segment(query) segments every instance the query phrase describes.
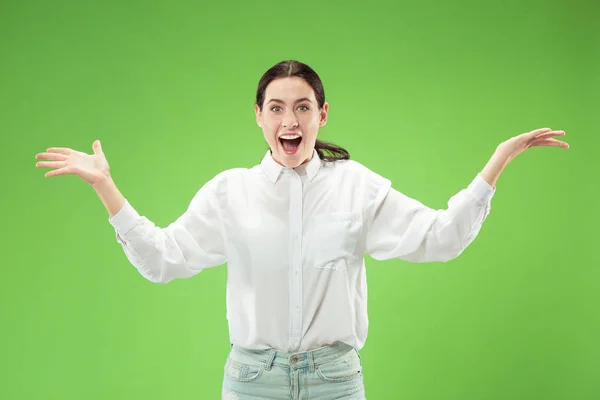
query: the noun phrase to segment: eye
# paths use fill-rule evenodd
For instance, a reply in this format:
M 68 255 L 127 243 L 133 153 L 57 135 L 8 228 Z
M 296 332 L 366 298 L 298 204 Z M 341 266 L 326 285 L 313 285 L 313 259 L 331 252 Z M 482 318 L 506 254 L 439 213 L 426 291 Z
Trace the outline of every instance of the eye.
M 273 106 L 275 107 L 271 107 L 271 111 L 277 111 L 273 109 L 277 108 L 281 108 L 278 106 Z
M 299 106 L 299 108 L 303 107 L 307 110 L 303 110 L 303 111 L 307 111 L 309 109 L 308 106 L 304 105 L 300 105 L 302 106 Z

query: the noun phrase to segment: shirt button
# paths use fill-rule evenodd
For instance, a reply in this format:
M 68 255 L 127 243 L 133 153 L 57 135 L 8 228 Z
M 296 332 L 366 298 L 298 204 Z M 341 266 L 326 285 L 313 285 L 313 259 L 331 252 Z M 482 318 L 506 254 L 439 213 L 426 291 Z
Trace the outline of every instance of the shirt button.
M 297 269 L 295 272 L 295 275 L 298 275 L 299 273 L 299 272 Z
M 299 310 L 300 308 L 299 304 L 298 306 L 297 304 L 296 309 Z

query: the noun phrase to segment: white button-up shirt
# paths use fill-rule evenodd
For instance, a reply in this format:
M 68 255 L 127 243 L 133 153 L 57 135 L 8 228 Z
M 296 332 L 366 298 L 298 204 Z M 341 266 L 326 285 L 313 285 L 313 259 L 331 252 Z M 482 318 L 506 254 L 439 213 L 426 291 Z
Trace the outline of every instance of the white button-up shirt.
M 281 351 L 298 352 L 314 349 L 340 340 L 361 350 L 367 336 L 367 289 L 364 256 L 368 254 L 378 260 L 397 258 L 414 262 L 448 261 L 458 256 L 476 236 L 489 212 L 494 189 L 478 174 L 468 187 L 451 198 L 445 211 L 431 209 L 393 189 L 389 181 L 354 160 L 324 162 L 315 151 L 312 160 L 294 170 L 277 164 L 268 151 L 260 164 L 252 168 L 231 169 L 219 174 L 204 185 L 193 198 L 186 212 L 165 228 L 156 227 L 148 218 L 139 215 L 129 202 L 109 220 L 128 259 L 146 279 L 159 283 L 166 283 L 176 278 L 188 278 L 207 268 L 228 263 L 226 303 L 231 343 L 248 348 L 274 348 Z

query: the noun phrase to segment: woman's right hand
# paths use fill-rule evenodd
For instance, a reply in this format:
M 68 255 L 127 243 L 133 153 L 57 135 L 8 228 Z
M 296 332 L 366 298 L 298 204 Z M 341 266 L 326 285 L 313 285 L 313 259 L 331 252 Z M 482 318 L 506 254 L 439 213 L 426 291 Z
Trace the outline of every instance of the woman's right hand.
M 96 140 L 93 144 L 93 154 L 88 154 L 68 148 L 48 148 L 46 152 L 36 154 L 35 159 L 51 160 L 36 163 L 36 167 L 49 168 L 54 169 L 44 174 L 47 177 L 69 174 L 75 174 L 92 186 L 99 184 L 110 178 L 110 168 L 102 149 L 100 141 Z

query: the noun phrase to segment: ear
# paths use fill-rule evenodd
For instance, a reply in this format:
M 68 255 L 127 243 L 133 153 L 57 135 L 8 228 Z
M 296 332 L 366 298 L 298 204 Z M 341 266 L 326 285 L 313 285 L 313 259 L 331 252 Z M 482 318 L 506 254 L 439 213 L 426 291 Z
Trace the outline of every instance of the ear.
M 258 105 L 256 105 L 254 106 L 254 110 L 256 117 L 256 121 L 258 125 L 258 126 L 262 128 L 262 113 Z
M 327 102 L 325 102 L 321 111 L 320 112 L 319 126 L 321 127 L 325 125 L 327 121 L 328 112 L 329 106 Z

